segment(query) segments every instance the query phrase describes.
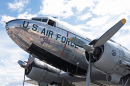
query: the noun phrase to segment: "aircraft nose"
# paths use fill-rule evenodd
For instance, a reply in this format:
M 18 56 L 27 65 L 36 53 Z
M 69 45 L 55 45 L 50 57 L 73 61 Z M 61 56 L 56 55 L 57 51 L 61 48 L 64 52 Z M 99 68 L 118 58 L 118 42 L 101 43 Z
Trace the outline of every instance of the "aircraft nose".
M 8 22 L 7 21 L 5 27 L 8 34 L 11 38 L 13 37 L 14 39 L 13 35 L 19 34 L 18 33 L 19 30 L 15 28 L 18 26 L 18 22 L 17 24 L 14 20 L 12 20 Z
M 31 41 L 26 39 L 28 34 L 28 29 L 29 28 L 25 27 L 24 20 L 20 19 L 14 19 L 16 20 L 12 20 L 6 23 L 5 27 L 8 34 L 13 41 L 19 46 L 25 50 L 30 46 L 29 44 L 30 42 Z M 24 23 L 24 28 L 23 26 Z
M 23 21 L 22 20 L 14 19 L 16 20 L 12 20 L 8 22 L 6 22 L 5 28 L 6 26 L 6 30 L 9 36 L 11 36 L 15 34 L 16 35 L 19 33 L 20 29 L 25 29 L 26 30 L 28 28 L 22 28 Z

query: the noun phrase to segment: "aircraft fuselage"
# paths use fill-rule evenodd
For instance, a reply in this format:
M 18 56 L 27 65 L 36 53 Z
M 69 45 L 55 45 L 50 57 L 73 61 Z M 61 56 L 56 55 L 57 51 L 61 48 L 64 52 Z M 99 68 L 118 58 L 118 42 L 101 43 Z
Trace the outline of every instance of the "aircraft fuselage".
M 81 48 L 70 42 L 69 39 L 71 37 L 77 37 L 84 40 L 87 43 L 89 43 L 89 40 L 87 40 L 73 33 L 66 29 L 70 29 L 68 28 L 64 29 L 62 28 L 54 27 L 43 22 L 36 21 L 32 20 L 21 19 L 17 19 L 15 20 L 9 21 L 7 25 L 6 24 L 7 31 L 9 35 L 16 43 L 18 45 L 23 49 L 28 52 L 33 54 L 40 58 L 41 60 L 45 60 L 47 63 L 54 64 L 58 64 L 54 66 L 60 65 L 61 66 L 60 68 L 61 70 L 63 66 L 67 66 L 66 69 L 62 69 L 68 71 L 69 71 L 70 68 L 72 73 L 79 68 L 79 71 L 82 70 L 81 72 L 84 74 L 87 67 L 87 64 L 85 58 L 84 50 Z M 80 57 L 80 61 L 79 59 Z M 50 55 L 47 55 L 48 54 Z M 70 67 L 71 65 L 71 68 Z

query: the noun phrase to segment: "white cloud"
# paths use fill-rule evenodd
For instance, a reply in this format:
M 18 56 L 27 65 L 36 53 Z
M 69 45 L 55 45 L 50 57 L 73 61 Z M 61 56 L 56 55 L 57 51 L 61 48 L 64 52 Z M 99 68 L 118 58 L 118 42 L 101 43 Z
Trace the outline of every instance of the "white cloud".
M 38 15 L 36 14 L 32 15 L 34 14 L 30 14 L 27 12 L 22 13 L 24 14 L 18 14 L 18 18 L 23 19 L 31 19 L 32 17 L 36 17 Z
M 36 14 L 32 15 L 34 14 L 30 14 L 27 12 L 22 13 L 24 14 L 18 14 L 17 18 L 22 19 L 31 19 L 32 17 L 36 17 L 38 15 Z M 4 15 L 2 15 L 1 18 L 0 23 L 4 25 L 5 27 L 5 22 L 7 22 L 11 20 L 16 19 L 15 17 Z
M 2 62 L 6 64 L 4 65 L 9 65 L 12 66 L 10 65 L 15 63 L 16 64 L 19 59 L 24 58 L 26 58 L 22 56 L 28 54 L 24 52 L 26 51 L 24 51 L 15 44 L 11 39 L 11 37 L 10 39 L 6 32 L 6 30 L 2 30 L 0 31 L 1 35 L 0 40 L 1 40 L 0 49 L 0 54 L 1 56 L 0 61 L 3 61 L 1 62 L 0 63 L 1 65 Z M 5 53 L 6 52 L 8 53 Z
M 99 15 L 109 15 L 107 14 L 113 15 L 115 15 L 128 14 L 126 15 L 130 14 L 130 6 L 129 5 L 130 1 L 128 0 L 123 1 L 125 0 L 97 0 L 98 2 L 98 3 L 92 11 L 94 14 Z
M 6 32 L 6 30 L 0 30 L 1 35 L 0 38 L 1 42 L 0 40 L 1 44 L 0 42 L 0 78 L 1 78 L 0 82 L 0 86 L 16 86 L 22 85 L 23 78 L 23 74 L 24 70 L 17 64 L 17 61 L 21 59 L 26 60 L 27 60 L 28 56 L 27 58 L 27 53 L 18 47 L 9 37 Z M 15 84 L 10 84 L 13 83 Z M 17 84 L 18 84 L 20 85 L 18 85 Z
M 0 40 L 1 44 L 0 42 L 0 86 L 21 86 L 23 81 L 23 79 L 24 69 L 19 66 L 17 62 L 19 60 L 27 60 L 28 58 L 28 54 L 23 50 L 16 45 L 9 37 L 6 32 L 6 30 L 0 30 L 1 35 L 0 38 L 1 42 Z M 35 86 L 31 84 L 31 85 L 27 83 L 24 84 L 27 86 Z M 28 79 L 27 77 L 26 79 Z
M 83 1 L 79 0 L 70 0 L 72 1 L 68 2 L 68 5 L 70 5 L 70 7 L 75 7 L 79 13 L 80 12 L 83 11 L 86 7 L 90 7 L 89 8 L 94 6 L 94 2 L 96 1 L 92 0 L 81 0 Z
M 21 12 L 24 8 L 27 3 L 28 5 L 29 0 L 15 0 L 15 2 L 13 3 L 8 3 L 8 8 L 15 11 L 18 10 L 18 12 Z
M 88 13 L 87 14 L 81 15 L 78 17 L 78 20 L 85 20 L 93 16 L 91 15 L 93 14 Z
M 92 30 L 90 30 L 94 33 L 99 34 L 96 36 L 100 36 L 111 27 L 116 23 L 123 18 L 126 18 L 127 22 L 126 23 L 121 29 L 122 30 L 118 30 L 120 31 L 118 32 L 113 36 L 113 40 L 114 40 L 120 43 L 125 46 L 130 48 L 129 44 L 130 42 L 130 41 L 126 39 L 129 37 L 130 37 L 130 24 L 129 26 L 130 22 L 129 16 L 130 12 L 130 7 L 129 5 L 130 1 L 128 0 L 108 0 L 110 1 L 106 0 L 97 0 L 97 3 L 93 9 L 91 9 L 91 11 L 95 16 L 96 14 L 97 23 L 95 19 L 90 20 L 87 24 L 88 25 L 90 25 L 90 29 L 94 29 Z M 103 21 L 100 21 L 100 19 L 102 19 L 103 17 Z M 107 16 L 105 20 L 105 18 L 106 14 L 108 17 Z M 96 28 L 93 27 L 97 26 L 96 27 Z
M 79 24 L 81 25 L 76 25 L 77 28 L 84 29 L 84 28 L 87 29 L 89 28 L 84 24 Z
M 43 0 L 42 4 L 43 4 L 41 7 L 41 9 L 39 13 L 45 15 L 57 16 L 66 17 L 64 18 L 75 15 L 73 11 L 72 10 L 73 8 L 77 8 L 75 9 L 79 12 L 83 11 L 86 7 L 89 7 L 94 5 L 94 2 L 91 0 L 86 0 L 88 1 L 84 0 L 80 1 L 81 0 L 69 0 L 71 1 L 63 0 Z
M 75 0 L 68 0 L 70 1 L 64 0 L 57 1 L 59 0 L 57 0 L 53 2 L 52 0 L 43 0 L 43 5 L 41 7 L 40 13 L 44 15 L 58 16 L 65 17 L 75 16 L 79 21 L 79 23 L 81 19 L 82 20 L 86 22 L 86 24 L 77 25 L 78 28 L 83 29 L 89 33 L 93 36 L 92 38 L 96 37 L 96 38 L 101 36 L 106 31 L 110 28 L 121 19 L 124 18 L 126 18 L 128 22 L 127 23 L 126 26 L 121 28 L 121 29 L 128 30 L 129 25 L 127 25 L 129 22 L 130 24 L 129 17 L 130 11 L 129 0 L 108 0 L 110 1 L 106 0 L 102 1 L 103 0 L 81 0 L 83 1 Z M 119 39 L 121 35 L 122 36 L 119 31 L 115 36 L 113 39 L 118 35 L 118 37 Z M 86 12 L 82 13 L 82 16 L 81 14 L 86 8 L 88 13 L 86 15 Z M 89 18 L 93 18 L 91 20 L 87 21 L 85 21 Z M 75 12 L 71 9 L 76 8 L 76 12 Z M 124 27 L 128 26 L 127 27 L 127 28 Z
M 4 25 L 6 24 L 4 23 L 14 19 L 16 18 L 10 16 L 4 15 L 2 16 L 0 17 L 2 17 L 0 23 Z
M 64 0 L 43 0 L 42 3 L 43 5 L 41 7 L 40 14 L 46 15 L 59 16 L 63 16 L 67 17 L 73 15 L 73 13 L 71 9 L 70 5 L 68 5 L 68 2 Z
M 99 26 L 104 24 L 108 21 L 109 17 L 110 16 L 104 16 L 102 17 L 92 18 L 92 20 L 88 21 L 87 24 L 88 25 L 92 27 Z
M 116 42 L 124 46 L 130 50 L 130 45 L 129 47 L 130 41 L 130 40 L 128 40 L 130 36 L 130 35 L 129 36 L 130 33 L 129 31 L 129 34 L 124 34 L 123 35 L 120 33 L 116 36 L 113 38 Z

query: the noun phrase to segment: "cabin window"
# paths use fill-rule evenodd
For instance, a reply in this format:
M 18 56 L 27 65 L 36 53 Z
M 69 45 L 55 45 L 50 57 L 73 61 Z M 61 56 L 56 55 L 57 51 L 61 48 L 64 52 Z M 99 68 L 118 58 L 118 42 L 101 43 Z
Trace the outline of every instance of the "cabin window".
M 41 19 L 38 19 L 32 18 L 32 20 L 41 21 Z
M 48 24 L 48 25 L 56 27 L 56 22 L 53 21 L 49 19 Z
M 48 19 L 42 19 L 42 22 L 47 22 Z

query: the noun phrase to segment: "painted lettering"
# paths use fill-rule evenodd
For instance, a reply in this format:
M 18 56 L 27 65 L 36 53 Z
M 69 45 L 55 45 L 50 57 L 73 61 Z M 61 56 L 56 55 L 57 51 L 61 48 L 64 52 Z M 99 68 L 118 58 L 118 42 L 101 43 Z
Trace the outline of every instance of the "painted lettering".
M 56 35 L 56 41 L 59 37 L 60 38 L 61 35 L 59 34 Z
M 42 29 L 41 34 L 44 34 L 45 36 L 45 28 L 43 28 L 43 31 Z
M 49 33 L 49 37 L 50 35 L 52 39 L 53 31 L 50 30 Z
M 44 34 L 45 35 L 40 37 L 42 41 L 41 40 L 41 44 L 47 43 L 50 44 L 50 40 L 47 38 L 53 38 L 54 33 L 54 32 L 48 29 L 44 28 L 43 28 L 41 32 L 42 33 L 40 34 Z M 56 40 L 60 40 L 61 42 L 71 46 L 72 47 L 77 48 L 78 50 L 78 46 L 73 43 L 70 41 L 69 42 L 68 33 L 66 38 L 66 36 L 59 35 L 61 34 L 56 34 L 56 36 L 54 36 L 56 39 Z M 38 31 L 38 25 L 34 24 L 33 25 L 33 26 L 32 30 L 38 32 L 39 32 L 41 31 Z M 27 24 L 24 20 L 23 25 L 23 27 L 28 27 L 29 23 L 28 21 Z M 33 34 L 35 34 L 34 32 Z
M 37 31 L 37 29 L 38 25 L 34 24 L 33 25 L 32 31 L 33 29 L 33 31 Z
M 69 42 L 69 38 L 67 38 L 66 43 L 67 44 L 69 45 L 70 41 Z
M 66 41 L 66 37 L 64 36 L 62 36 L 61 42 L 65 43 Z
M 49 30 L 47 30 L 46 35 L 47 36 L 49 37 Z
M 28 21 L 25 27 L 25 20 L 23 23 L 23 27 L 27 28 L 29 24 L 29 23 Z

